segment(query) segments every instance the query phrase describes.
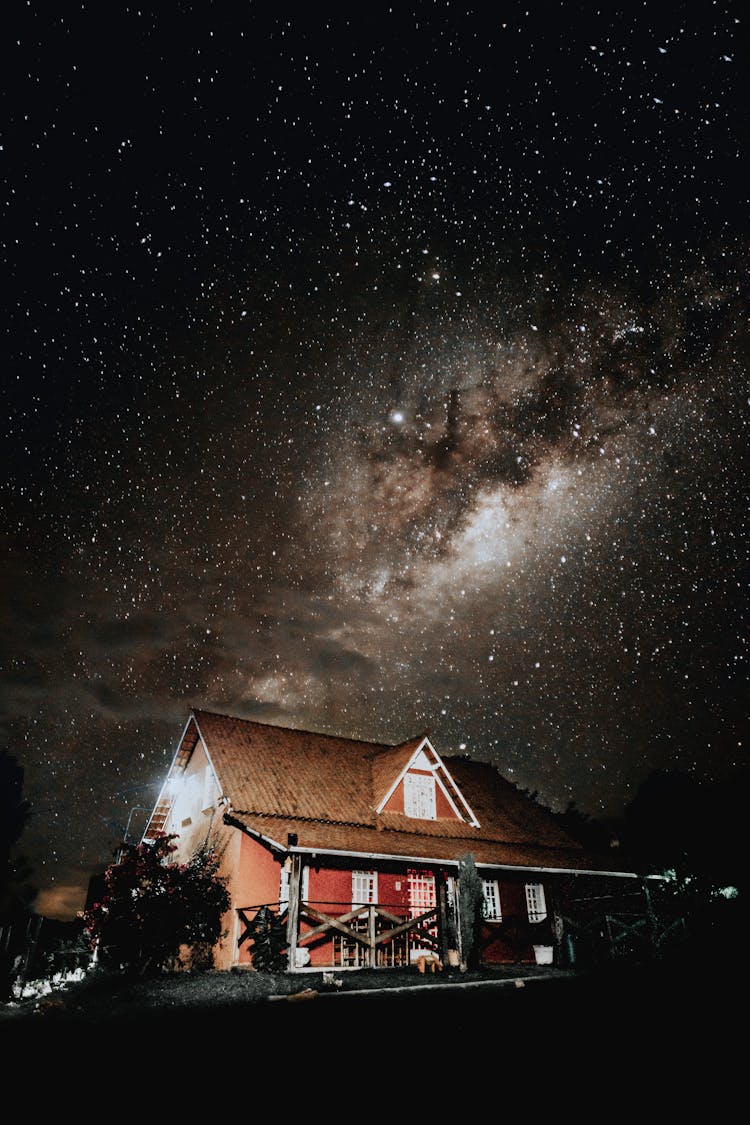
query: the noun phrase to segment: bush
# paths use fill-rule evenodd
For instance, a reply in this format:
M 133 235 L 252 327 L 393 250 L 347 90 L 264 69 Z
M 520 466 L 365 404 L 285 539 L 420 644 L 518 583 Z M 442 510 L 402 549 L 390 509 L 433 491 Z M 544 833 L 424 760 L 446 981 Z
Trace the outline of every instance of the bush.
M 277 918 L 266 906 L 262 906 L 248 928 L 253 943 L 251 951 L 253 968 L 263 972 L 276 972 L 287 968 L 286 940 L 286 925 Z
M 97 946 L 100 964 L 104 967 L 140 974 L 176 968 L 186 963 L 180 960 L 181 947 L 188 947 L 187 966 L 206 965 L 207 953 L 221 937 L 221 918 L 231 905 L 224 881 L 218 874 L 219 859 L 211 850 L 198 851 L 185 865 L 168 861 L 175 850 L 174 835 L 162 835 L 151 844 L 126 845 L 118 862 L 109 866 L 105 873 L 105 894 L 84 915 L 84 923 L 92 944 Z

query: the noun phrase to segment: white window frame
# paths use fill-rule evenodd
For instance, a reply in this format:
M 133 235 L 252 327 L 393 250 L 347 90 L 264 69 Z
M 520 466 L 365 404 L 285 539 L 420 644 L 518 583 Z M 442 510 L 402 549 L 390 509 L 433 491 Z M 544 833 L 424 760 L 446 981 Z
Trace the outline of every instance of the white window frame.
M 435 877 L 430 871 L 410 870 L 407 873 L 407 883 L 410 917 L 414 918 L 435 908 L 437 904 L 437 893 Z
M 482 879 L 482 886 L 484 902 L 483 907 L 483 916 L 486 921 L 497 922 L 502 922 L 502 912 L 499 888 L 499 884 L 497 880 L 492 880 Z
M 547 908 L 543 883 L 526 883 L 525 887 L 527 911 L 529 922 L 534 923 L 545 921 L 547 917 Z
M 352 909 L 369 904 L 376 904 L 378 900 L 378 875 L 376 870 L 352 870 Z
M 404 809 L 407 816 L 418 819 L 436 819 L 436 784 L 434 776 L 408 772 L 404 777 Z

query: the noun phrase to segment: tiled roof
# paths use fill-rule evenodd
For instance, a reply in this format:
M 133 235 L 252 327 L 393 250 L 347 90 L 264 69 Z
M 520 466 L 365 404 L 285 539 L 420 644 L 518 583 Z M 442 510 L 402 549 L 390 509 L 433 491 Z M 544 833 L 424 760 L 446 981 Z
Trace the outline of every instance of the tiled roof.
M 397 812 L 376 813 L 375 809 L 424 736 L 395 747 L 291 729 L 198 710 L 193 712 L 224 792 L 231 802 L 231 816 L 238 823 L 286 848 L 288 834 L 296 833 L 299 847 L 377 855 L 454 860 L 471 851 L 478 863 L 577 869 L 602 869 L 605 864 L 588 854 L 559 828 L 557 821 L 502 777 L 493 766 L 463 757 L 442 759 L 480 823 L 478 828 L 453 817 L 419 821 Z
M 193 712 L 224 791 L 235 808 L 271 815 L 372 824 L 374 817 L 370 761 L 373 754 L 388 748 L 375 744 L 275 726 L 198 710 Z
M 612 864 L 573 845 L 567 848 L 543 846 L 528 842 L 493 839 L 461 822 L 451 821 L 442 823 L 457 825 L 455 833 L 421 832 L 399 830 L 388 824 L 386 818 L 379 818 L 379 824 L 375 827 L 297 820 L 291 818 L 267 817 L 233 811 L 229 818 L 271 843 L 286 849 L 288 833 L 297 835 L 297 848 L 312 853 L 337 852 L 364 856 L 404 857 L 422 860 L 453 862 L 470 852 L 478 865 L 498 865 L 567 870 L 613 870 Z M 437 823 L 424 821 L 425 826 Z

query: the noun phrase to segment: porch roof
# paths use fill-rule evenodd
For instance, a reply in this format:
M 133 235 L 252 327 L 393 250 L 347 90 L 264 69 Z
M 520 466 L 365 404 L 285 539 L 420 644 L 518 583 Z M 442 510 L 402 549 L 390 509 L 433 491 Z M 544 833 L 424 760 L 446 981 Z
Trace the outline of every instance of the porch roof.
M 512 839 L 495 839 L 476 833 L 471 837 L 464 833 L 432 835 L 390 827 L 385 823 L 374 827 L 263 816 L 232 810 L 231 819 L 286 852 L 288 834 L 294 833 L 298 839 L 294 849 L 306 852 L 399 861 L 455 863 L 459 857 L 471 852 L 478 866 L 487 865 L 540 869 L 594 871 L 611 871 L 613 865 L 578 848 L 551 847 Z

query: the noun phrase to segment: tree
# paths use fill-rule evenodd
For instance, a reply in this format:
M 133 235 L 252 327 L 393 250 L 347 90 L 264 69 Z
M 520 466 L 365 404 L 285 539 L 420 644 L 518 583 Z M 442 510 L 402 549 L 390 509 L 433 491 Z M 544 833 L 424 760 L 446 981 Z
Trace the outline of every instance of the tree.
M 750 920 L 748 905 L 750 894 L 746 860 L 746 813 L 750 796 L 750 772 L 743 766 L 721 780 L 701 781 L 679 770 L 655 770 L 643 781 L 625 812 L 624 844 L 638 871 L 662 874 L 662 882 L 651 885 L 650 895 L 657 911 L 683 916 L 690 944 L 704 956 L 711 952 L 722 953 L 736 939 L 743 940 Z
M 480 933 L 484 909 L 484 895 L 482 881 L 478 874 L 473 855 L 469 853 L 458 860 L 458 900 L 462 966 L 471 969 L 478 966 L 480 952 Z
M 0 754 L 0 1002 L 12 999 L 13 961 L 18 951 L 18 932 L 23 933 L 29 916 L 29 910 L 35 894 L 29 883 L 30 869 L 21 857 L 14 855 L 14 849 L 31 815 L 30 803 L 23 798 L 24 771 L 14 756 L 3 750 Z
M 92 942 L 98 949 L 102 966 L 140 974 L 174 968 L 186 963 L 181 958 L 181 947 L 188 947 L 188 967 L 204 966 L 206 956 L 222 935 L 220 920 L 231 904 L 224 879 L 218 875 L 219 857 L 209 849 L 199 851 L 185 864 L 168 862 L 175 849 L 175 835 L 162 835 L 149 844 L 125 845 L 119 860 L 108 867 L 104 875 L 105 892 L 84 915 L 85 926 Z

